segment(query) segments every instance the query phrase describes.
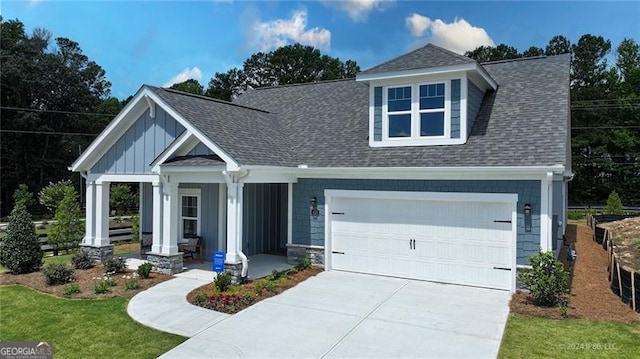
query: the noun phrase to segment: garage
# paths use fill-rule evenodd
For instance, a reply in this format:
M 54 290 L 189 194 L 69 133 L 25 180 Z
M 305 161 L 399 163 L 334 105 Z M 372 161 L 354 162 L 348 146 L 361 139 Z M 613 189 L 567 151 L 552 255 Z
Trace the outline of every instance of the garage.
M 516 207 L 517 194 L 373 191 L 325 190 L 327 238 L 325 247 L 328 269 L 381 275 L 507 290 L 513 290 L 515 282 Z

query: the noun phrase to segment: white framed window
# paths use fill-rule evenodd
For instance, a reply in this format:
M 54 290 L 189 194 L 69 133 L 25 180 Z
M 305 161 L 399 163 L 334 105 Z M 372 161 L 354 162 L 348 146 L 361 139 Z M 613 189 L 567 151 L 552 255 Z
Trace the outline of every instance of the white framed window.
M 383 88 L 383 139 L 392 141 L 412 139 L 414 140 L 439 138 L 444 139 L 450 138 L 450 128 L 451 124 L 450 111 L 450 93 L 448 81 L 435 82 L 396 86 L 387 86 Z
M 179 188 L 180 207 L 179 211 L 180 217 L 180 237 L 183 241 L 188 238 L 201 235 L 201 209 L 202 205 L 201 200 L 201 193 L 200 189 L 193 189 Z

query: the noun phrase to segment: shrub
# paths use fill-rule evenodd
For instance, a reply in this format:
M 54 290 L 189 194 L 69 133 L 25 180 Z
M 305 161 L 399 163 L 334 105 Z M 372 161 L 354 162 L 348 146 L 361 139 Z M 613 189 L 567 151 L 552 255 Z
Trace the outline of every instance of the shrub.
M 49 233 L 47 239 L 54 249 L 54 254 L 57 254 L 58 250 L 62 248 L 68 249 L 77 246 L 84 234 L 84 225 L 81 219 L 81 212 L 80 207 L 77 201 L 77 194 L 74 188 L 67 185 L 64 189 L 64 197 L 57 207 L 54 218 L 56 221 L 51 224 Z
M 55 213 L 58 206 L 62 201 L 65 195 L 65 191 L 69 188 L 73 188 L 73 183 L 69 180 L 64 180 L 55 183 L 51 182 L 39 192 L 38 197 L 39 202 L 45 207 L 52 213 Z
M 63 263 L 52 263 L 47 265 L 43 268 L 43 272 L 45 280 L 48 285 L 55 285 L 68 283 L 73 280 L 73 276 L 74 270 Z
M 104 273 L 110 274 L 114 274 L 117 273 L 124 272 L 126 268 L 126 261 L 124 257 L 113 257 L 104 262 L 103 265 Z
M 149 278 L 152 267 L 153 267 L 151 263 L 147 262 L 145 262 L 138 267 L 137 272 L 140 276 L 140 277 L 145 278 L 143 279 Z
M 0 264 L 15 274 L 27 273 L 39 270 L 42 264 L 42 259 L 43 255 L 31 216 L 27 210 L 27 204 L 30 200 L 29 193 L 25 194 L 25 186 L 21 186 L 16 191 L 15 197 L 16 204 L 10 215 L 5 236 L 0 244 Z
M 110 287 L 112 287 L 105 282 L 107 281 L 101 280 L 94 285 L 94 293 L 97 294 L 103 294 L 109 292 L 110 292 Z
M 540 251 L 537 255 L 528 256 L 532 268 L 525 268 L 519 276 L 519 280 L 530 290 L 535 304 L 542 306 L 549 307 L 558 305 L 564 300 L 568 288 L 569 278 L 569 274 L 564 268 L 563 264 L 554 258 L 553 252 L 544 252 Z
M 607 200 L 607 203 L 604 212 L 606 214 L 620 215 L 624 214 L 623 207 L 623 205 L 616 191 L 614 191 L 616 190 L 612 191 Z
M 140 240 L 140 218 L 138 214 L 136 214 L 131 218 L 132 226 L 132 231 L 131 238 L 132 242 L 139 242 Z
M 231 276 L 227 273 L 218 273 L 215 279 L 214 280 L 214 285 L 217 290 L 221 292 L 223 292 L 227 290 L 231 285 L 232 284 L 232 280 Z
M 68 297 L 73 296 L 71 295 L 79 293 L 81 292 L 80 287 L 76 284 L 71 284 L 66 286 L 65 286 L 63 290 L 63 296 Z
M 298 264 L 296 265 L 296 269 L 298 269 L 300 271 L 307 269 L 312 267 L 312 262 L 309 256 L 308 255 L 304 255 L 300 260 Z
M 81 252 L 72 257 L 71 261 L 75 269 L 79 269 L 84 270 L 92 268 L 94 266 L 93 261 L 89 255 L 85 252 Z
M 117 214 L 123 215 L 127 209 L 135 207 L 137 197 L 132 193 L 129 185 L 123 184 L 112 185 L 110 192 L 110 203 L 111 207 L 115 209 Z
M 123 277 L 125 281 L 125 286 L 126 290 L 134 290 L 140 288 L 140 284 L 138 280 L 135 276 L 135 273 L 134 276 L 124 275 Z
M 567 215 L 568 213 L 568 219 L 575 220 L 580 220 L 584 218 L 586 213 L 585 211 L 581 210 L 568 210 Z

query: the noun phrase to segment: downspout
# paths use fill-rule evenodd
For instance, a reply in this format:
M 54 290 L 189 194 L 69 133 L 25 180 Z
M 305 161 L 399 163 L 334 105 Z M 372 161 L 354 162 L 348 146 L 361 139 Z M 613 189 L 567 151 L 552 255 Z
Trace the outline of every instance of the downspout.
M 239 238 L 240 242 L 240 246 L 236 246 L 236 253 L 240 258 L 242 265 L 241 276 L 243 281 L 247 278 L 248 274 L 248 259 L 246 255 L 242 252 L 242 239 L 240 233 L 241 224 L 236 226 L 235 230 L 236 234 L 235 238 Z M 230 175 L 228 171 L 223 171 L 222 173 L 224 176 L 227 184 L 232 183 L 236 183 L 236 201 L 238 196 L 241 196 L 239 185 L 243 179 L 249 176 L 249 170 L 242 176 Z M 235 214 L 238 216 L 242 214 Z

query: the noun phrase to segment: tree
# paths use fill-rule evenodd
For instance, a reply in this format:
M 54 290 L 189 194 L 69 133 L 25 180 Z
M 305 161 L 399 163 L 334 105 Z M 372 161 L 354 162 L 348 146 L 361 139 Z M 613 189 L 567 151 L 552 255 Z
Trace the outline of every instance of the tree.
M 230 101 L 248 89 L 270 86 L 313 82 L 354 77 L 360 68 L 355 61 L 349 60 L 343 62 L 338 58 L 334 58 L 327 55 L 322 55 L 320 51 L 310 46 L 305 46 L 297 44 L 282 47 L 268 53 L 260 52 L 251 55 L 244 63 L 242 69 L 235 68 L 223 73 L 216 72 L 210 81 L 205 95 Z
M 115 209 L 117 214 L 120 215 L 124 214 L 127 209 L 130 209 L 136 206 L 136 197 L 131 191 L 130 187 L 125 184 L 118 184 L 111 187 L 110 203 L 111 207 Z
M 500 44 L 496 47 L 486 46 L 481 46 L 471 51 L 466 51 L 465 56 L 472 58 L 480 62 L 500 61 L 503 60 L 513 59 L 521 57 L 516 48 L 509 46 L 505 44 Z
M 561 35 L 555 35 L 549 42 L 545 49 L 545 55 L 550 56 L 559 55 L 567 53 L 571 53 L 571 44 L 569 40 L 565 37 Z
M 53 214 L 55 214 L 58 206 L 64 199 L 67 187 L 73 188 L 72 182 L 68 180 L 63 180 L 55 183 L 51 182 L 46 187 L 41 190 L 38 196 L 40 204 L 44 206 L 47 210 Z
M 28 209 L 28 208 L 32 206 L 33 202 L 33 195 L 28 189 L 27 185 L 23 184 L 20 184 L 14 193 L 14 202 L 16 206 L 21 205 Z
M 615 190 L 613 191 L 612 191 L 607 200 L 607 204 L 604 213 L 607 214 L 620 215 L 624 214 L 623 205 L 619 197 L 617 192 Z
M 43 254 L 40 245 L 31 216 L 27 210 L 26 201 L 16 198 L 15 205 L 10 216 L 6 234 L 0 243 L 0 263 L 14 274 L 28 273 L 39 270 L 42 263 Z M 15 197 L 19 197 L 24 195 L 17 192 L 24 190 L 24 186 L 15 191 Z
M 198 95 L 203 95 L 205 91 L 203 87 L 197 80 L 193 79 L 188 79 L 186 81 L 172 85 L 170 88 L 184 92 L 190 93 Z
M 0 17 L 0 67 L 0 102 L 2 106 L 2 140 L 0 144 L 0 155 L 2 159 L 2 186 L 0 190 L 1 201 L 6 204 L 13 203 L 11 195 L 19 183 L 24 183 L 30 188 L 38 191 L 49 182 L 69 177 L 68 166 L 78 155 L 78 148 L 86 148 L 96 133 L 101 132 L 109 118 L 97 122 L 95 116 L 76 114 L 94 112 L 108 94 L 110 85 L 102 68 L 83 54 L 78 43 L 66 38 L 57 38 L 53 42 L 51 33 L 43 29 L 35 29 L 31 34 L 27 34 L 23 24 L 17 20 L 4 21 Z M 62 135 L 62 133 L 75 133 L 72 135 Z
M 522 53 L 522 57 L 533 57 L 546 55 L 544 49 L 538 47 L 532 46 L 530 48 L 526 50 Z
M 78 245 L 83 238 L 84 228 L 81 218 L 82 214 L 77 199 L 77 194 L 75 190 L 72 186 L 62 186 L 63 190 L 63 197 L 55 212 L 54 222 L 52 222 L 48 236 L 48 243 L 52 245 L 54 251 L 54 255 L 58 255 L 58 251 L 63 248 L 67 250 Z

